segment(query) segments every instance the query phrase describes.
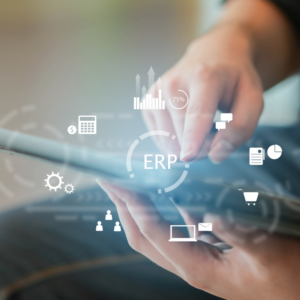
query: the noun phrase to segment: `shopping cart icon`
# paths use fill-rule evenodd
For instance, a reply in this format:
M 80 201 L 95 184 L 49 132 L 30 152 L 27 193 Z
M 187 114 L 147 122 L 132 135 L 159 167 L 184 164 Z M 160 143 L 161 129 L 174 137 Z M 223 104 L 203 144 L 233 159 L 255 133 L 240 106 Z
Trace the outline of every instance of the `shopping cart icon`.
M 244 191 L 241 189 L 238 190 L 242 191 L 244 195 L 246 203 L 248 203 L 249 206 L 252 202 L 253 205 L 255 205 L 259 194 L 258 192 L 243 192 Z

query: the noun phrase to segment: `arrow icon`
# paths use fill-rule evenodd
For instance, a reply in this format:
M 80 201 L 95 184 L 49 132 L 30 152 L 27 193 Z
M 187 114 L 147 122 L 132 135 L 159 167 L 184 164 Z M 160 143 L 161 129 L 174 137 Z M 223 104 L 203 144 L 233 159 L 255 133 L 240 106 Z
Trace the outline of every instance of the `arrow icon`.
M 146 88 L 147 87 L 143 86 L 142 91 L 142 96 L 143 98 L 146 94 Z
M 154 76 L 155 74 L 153 68 L 151 67 L 148 73 L 148 89 L 152 88 L 151 87 L 154 83 Z
M 136 79 L 136 96 L 139 97 L 140 93 L 140 78 L 139 74 L 137 74 Z
M 158 89 L 160 89 L 161 91 L 162 87 L 162 82 L 160 76 L 157 81 Z

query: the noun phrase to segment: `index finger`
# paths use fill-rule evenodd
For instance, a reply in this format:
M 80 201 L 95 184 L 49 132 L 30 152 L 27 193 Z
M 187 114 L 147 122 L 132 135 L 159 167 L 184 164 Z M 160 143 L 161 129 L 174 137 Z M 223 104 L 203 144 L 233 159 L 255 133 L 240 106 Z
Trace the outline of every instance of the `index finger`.
M 193 83 L 192 83 L 189 91 L 190 95 L 190 102 L 187 108 L 182 141 L 182 145 L 180 157 L 182 161 L 188 162 L 196 159 L 206 138 L 210 131 L 212 126 L 214 117 L 217 110 L 219 101 L 221 98 L 224 91 L 224 84 L 223 80 L 220 80 L 220 75 L 216 74 L 212 71 L 209 71 L 204 67 L 199 70 L 200 75 L 196 76 Z M 209 73 L 204 75 L 203 73 Z

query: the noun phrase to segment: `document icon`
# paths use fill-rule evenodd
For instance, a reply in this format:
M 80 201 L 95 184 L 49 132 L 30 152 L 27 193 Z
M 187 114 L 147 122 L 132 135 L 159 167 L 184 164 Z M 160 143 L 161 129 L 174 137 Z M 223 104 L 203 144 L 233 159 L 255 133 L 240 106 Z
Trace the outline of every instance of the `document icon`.
M 265 160 L 265 151 L 264 149 L 260 147 L 255 147 L 257 148 L 250 148 L 249 151 L 249 164 L 252 165 L 263 165 L 263 161 Z
M 212 223 L 198 223 L 198 231 L 212 231 Z

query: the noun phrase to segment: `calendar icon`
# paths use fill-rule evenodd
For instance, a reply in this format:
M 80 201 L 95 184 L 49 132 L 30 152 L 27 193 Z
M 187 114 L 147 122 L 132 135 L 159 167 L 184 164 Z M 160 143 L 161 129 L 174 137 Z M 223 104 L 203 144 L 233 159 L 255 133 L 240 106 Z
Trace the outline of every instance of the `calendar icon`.
M 90 115 L 83 115 L 78 117 L 78 129 L 79 127 L 78 133 L 81 134 L 96 134 L 97 129 L 96 116 Z

